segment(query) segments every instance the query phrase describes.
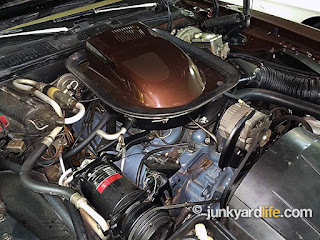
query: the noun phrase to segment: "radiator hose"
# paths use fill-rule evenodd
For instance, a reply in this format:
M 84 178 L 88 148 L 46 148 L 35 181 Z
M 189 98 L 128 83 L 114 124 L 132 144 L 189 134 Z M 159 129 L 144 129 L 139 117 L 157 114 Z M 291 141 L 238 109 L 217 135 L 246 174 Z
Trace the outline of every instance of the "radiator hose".
M 270 90 L 285 94 L 286 95 L 304 100 L 315 103 L 320 103 L 320 78 L 312 78 L 304 77 L 286 73 L 266 66 L 262 66 L 255 71 L 256 79 L 259 83 L 258 86 L 261 88 Z
M 320 119 L 320 105 L 308 102 L 292 97 L 273 91 L 263 89 L 251 88 L 246 89 L 242 89 L 238 91 L 234 94 L 225 93 L 223 94 L 227 96 L 236 99 L 241 99 L 245 101 L 260 101 L 274 104 L 288 108 L 306 114 L 316 117 L 318 119 Z

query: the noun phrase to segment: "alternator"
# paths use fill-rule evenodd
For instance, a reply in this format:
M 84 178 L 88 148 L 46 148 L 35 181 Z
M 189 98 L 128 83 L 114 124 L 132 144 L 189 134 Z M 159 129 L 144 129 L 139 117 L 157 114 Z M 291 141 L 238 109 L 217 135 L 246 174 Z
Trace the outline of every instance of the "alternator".
M 263 113 L 258 111 L 244 103 L 239 102 L 229 107 L 223 115 L 220 122 L 219 129 L 219 133 L 223 138 L 227 139 L 234 128 L 239 121 L 244 117 L 250 114 L 254 111 L 254 113 L 252 117 L 246 121 L 244 126 L 237 141 L 236 146 L 242 149 L 247 150 L 249 149 L 253 141 L 260 133 L 263 129 L 268 129 L 271 123 L 269 119 L 269 116 Z M 269 137 L 270 132 L 267 132 L 266 136 L 263 137 L 262 141 L 259 142 L 262 147 L 267 141 L 266 141 Z

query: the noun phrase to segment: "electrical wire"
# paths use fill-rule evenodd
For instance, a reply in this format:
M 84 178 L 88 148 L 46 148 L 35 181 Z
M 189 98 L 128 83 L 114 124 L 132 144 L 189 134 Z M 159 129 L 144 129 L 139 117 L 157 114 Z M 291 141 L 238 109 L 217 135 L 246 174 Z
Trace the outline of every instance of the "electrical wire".
M 156 136 L 161 139 L 164 139 L 170 136 L 171 135 L 173 130 L 171 128 L 168 133 L 166 135 L 160 136 L 160 135 L 156 130 L 155 132 Z
M 149 157 L 158 152 L 164 151 L 169 149 L 173 147 L 179 146 L 180 145 L 176 144 L 175 145 L 160 147 L 156 149 L 152 150 L 145 154 L 143 158 L 141 160 L 138 167 L 136 178 L 136 183 L 139 187 L 140 183 L 141 177 L 143 167 L 145 163 L 145 162 Z
M 96 101 L 100 99 L 98 98 L 92 98 L 94 99 L 81 100 L 78 102 L 85 103 Z
M 201 125 L 191 118 L 189 114 L 188 115 L 192 122 L 196 125 L 201 129 L 207 133 L 215 142 L 217 145 L 218 143 L 218 141 L 216 136 L 212 133 L 208 131 L 208 130 L 201 126 Z
M 176 147 L 183 146 L 187 146 L 190 144 L 186 142 L 184 143 L 170 144 L 163 145 L 155 144 L 149 144 L 149 146 L 158 147 Z

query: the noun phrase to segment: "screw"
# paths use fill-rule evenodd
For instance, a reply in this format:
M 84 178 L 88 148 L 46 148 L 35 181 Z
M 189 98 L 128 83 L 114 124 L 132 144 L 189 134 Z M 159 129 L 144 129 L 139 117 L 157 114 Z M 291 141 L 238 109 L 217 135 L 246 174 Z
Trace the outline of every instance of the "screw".
M 205 138 L 205 142 L 204 140 L 205 144 L 208 144 L 206 145 L 210 144 L 210 138 Z
M 4 222 L 5 220 L 5 218 L 3 214 L 0 214 L 0 223 Z
M 4 233 L 2 237 L 3 240 L 11 240 L 11 236 L 7 233 Z
M 222 86 L 224 83 L 223 81 L 218 81 L 217 84 L 218 86 Z

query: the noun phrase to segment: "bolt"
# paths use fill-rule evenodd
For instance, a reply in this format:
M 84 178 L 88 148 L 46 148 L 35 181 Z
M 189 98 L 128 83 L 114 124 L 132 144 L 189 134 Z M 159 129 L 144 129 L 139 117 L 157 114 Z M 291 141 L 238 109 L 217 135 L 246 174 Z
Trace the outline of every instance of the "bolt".
M 5 208 L 5 204 L 4 203 L 0 201 L 0 209 L 3 208 Z
M 224 83 L 223 81 L 218 81 L 217 84 L 218 86 L 222 86 Z
M 207 117 L 203 116 L 205 117 L 201 117 L 199 120 L 199 123 L 202 124 L 206 124 L 208 121 Z
M 12 239 L 10 235 L 8 233 L 4 233 L 2 237 L 3 240 L 11 240 Z
M 4 222 L 5 220 L 5 218 L 3 214 L 0 214 L 0 223 Z
M 204 139 L 205 144 L 208 144 L 206 145 L 210 144 L 210 138 L 205 138 L 205 141 Z

